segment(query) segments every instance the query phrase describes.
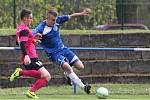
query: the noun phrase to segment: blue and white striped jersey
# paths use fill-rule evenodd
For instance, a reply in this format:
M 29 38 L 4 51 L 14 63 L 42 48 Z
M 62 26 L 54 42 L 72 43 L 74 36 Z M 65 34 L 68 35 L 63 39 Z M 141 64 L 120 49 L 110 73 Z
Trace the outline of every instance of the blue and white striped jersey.
M 33 29 L 33 35 L 36 35 L 38 33 L 42 34 L 41 46 L 42 46 L 44 50 L 48 53 L 51 53 L 56 52 L 64 48 L 64 45 L 60 37 L 60 31 L 59 33 L 60 25 L 62 24 L 70 19 L 70 16 L 66 15 L 62 16 L 58 16 L 56 20 L 56 24 L 54 26 L 50 27 L 49 28 L 46 24 L 46 21 L 41 22 L 35 29 L 34 31 Z

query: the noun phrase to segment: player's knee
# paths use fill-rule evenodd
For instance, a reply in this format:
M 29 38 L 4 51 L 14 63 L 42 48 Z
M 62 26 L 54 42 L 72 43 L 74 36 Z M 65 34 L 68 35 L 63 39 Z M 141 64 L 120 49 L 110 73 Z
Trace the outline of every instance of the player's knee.
M 72 73 L 73 71 L 72 67 L 69 67 L 64 70 L 68 73 Z
M 48 81 L 52 80 L 51 79 L 51 77 L 50 73 L 46 73 L 43 75 L 43 79 L 44 78 Z
M 80 67 L 80 69 L 84 69 L 84 65 L 82 65 L 84 64 L 80 65 L 79 69 Z
M 63 66 L 63 68 L 68 74 L 73 72 L 73 70 L 71 66 L 69 64 L 65 63 Z
M 84 68 L 84 66 L 82 62 L 80 63 L 75 64 L 75 67 L 79 70 L 85 69 Z
M 46 76 L 48 76 L 46 78 L 49 82 L 51 80 L 51 76 L 49 72 Z

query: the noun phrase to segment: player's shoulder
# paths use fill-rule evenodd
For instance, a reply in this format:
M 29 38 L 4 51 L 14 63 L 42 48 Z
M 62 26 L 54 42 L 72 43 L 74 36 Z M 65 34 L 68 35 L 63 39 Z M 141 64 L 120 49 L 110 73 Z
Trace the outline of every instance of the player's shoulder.
M 45 20 L 41 22 L 36 28 L 42 28 L 46 26 L 46 21 Z
M 46 26 L 46 20 L 43 21 L 38 25 L 42 26 Z
M 69 15 L 59 15 L 61 16 L 57 16 L 57 18 L 60 17 L 69 17 Z
M 61 16 L 57 16 L 56 21 L 56 22 L 60 24 L 64 23 L 64 22 L 69 20 L 70 19 L 69 15 L 65 15 Z
M 58 17 L 55 19 L 66 18 L 64 17 L 69 17 L 69 15 L 64 15 L 60 16 L 56 16 Z
M 30 30 L 28 26 L 22 24 L 18 26 L 17 31 L 18 32 L 25 31 L 23 30 L 29 31 Z

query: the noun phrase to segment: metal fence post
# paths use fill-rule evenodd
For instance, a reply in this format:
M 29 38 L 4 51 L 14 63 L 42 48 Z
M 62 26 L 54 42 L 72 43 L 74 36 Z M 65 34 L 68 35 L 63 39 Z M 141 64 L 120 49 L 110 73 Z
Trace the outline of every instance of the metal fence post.
M 14 30 L 16 27 L 16 0 L 13 0 L 13 20 Z

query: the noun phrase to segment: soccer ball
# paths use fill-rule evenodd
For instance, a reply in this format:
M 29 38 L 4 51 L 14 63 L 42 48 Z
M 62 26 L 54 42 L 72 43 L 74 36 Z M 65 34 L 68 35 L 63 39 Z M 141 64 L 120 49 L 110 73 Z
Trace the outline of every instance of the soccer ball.
M 96 96 L 100 99 L 106 99 L 108 97 L 109 93 L 107 88 L 101 87 L 99 88 L 98 88 L 96 92 Z

